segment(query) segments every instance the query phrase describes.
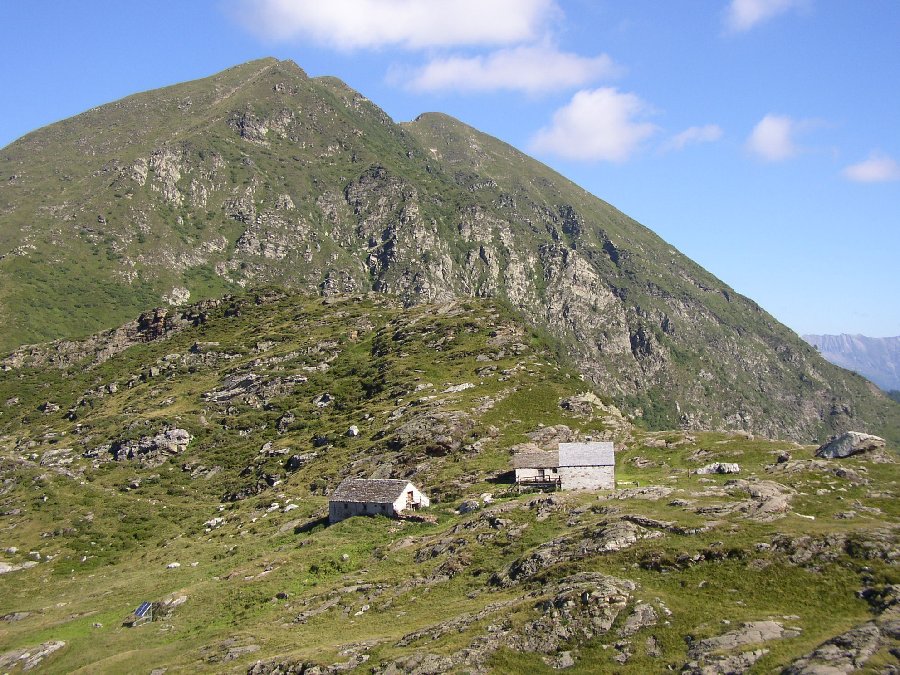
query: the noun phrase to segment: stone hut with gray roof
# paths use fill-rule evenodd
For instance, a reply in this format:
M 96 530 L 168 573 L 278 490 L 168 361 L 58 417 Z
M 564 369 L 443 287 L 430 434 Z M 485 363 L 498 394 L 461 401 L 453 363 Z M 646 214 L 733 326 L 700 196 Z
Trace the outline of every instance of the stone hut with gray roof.
M 332 524 L 353 516 L 362 515 L 396 517 L 407 511 L 429 506 L 431 500 L 409 481 L 390 479 L 359 479 L 347 478 L 334 490 L 329 499 L 329 523 Z
M 557 451 L 526 450 L 513 456 L 513 465 L 517 484 L 544 487 L 557 487 L 563 490 L 588 490 L 615 489 L 615 456 L 613 442 L 577 442 L 575 443 L 560 443 Z
M 559 471 L 562 490 L 580 490 L 615 489 L 615 459 L 614 446 L 612 442 L 601 442 L 559 443 Z

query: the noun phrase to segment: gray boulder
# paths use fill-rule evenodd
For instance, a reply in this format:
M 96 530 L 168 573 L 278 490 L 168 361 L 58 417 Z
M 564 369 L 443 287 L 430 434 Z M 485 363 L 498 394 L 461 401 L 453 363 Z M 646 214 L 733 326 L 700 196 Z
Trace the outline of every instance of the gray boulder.
M 108 451 L 116 462 L 129 460 L 139 462 L 143 465 L 152 467 L 160 465 L 170 457 L 185 452 L 192 438 L 189 432 L 183 429 L 176 428 L 164 430 L 154 436 L 143 437 L 138 440 L 116 441 L 108 447 Z
M 816 456 L 828 459 L 835 459 L 844 458 L 863 453 L 884 448 L 885 440 L 880 437 L 860 432 L 851 431 L 832 438 L 817 449 Z
M 703 475 L 710 474 L 732 474 L 740 472 L 740 466 L 736 463 L 730 463 L 716 462 L 695 470 L 697 474 Z
M 464 500 L 460 505 L 458 509 L 460 514 L 464 514 L 476 511 L 481 508 L 480 502 L 476 500 Z
M 298 470 L 317 456 L 317 453 L 305 453 L 303 454 L 294 454 L 286 461 L 285 466 L 286 470 L 293 472 Z

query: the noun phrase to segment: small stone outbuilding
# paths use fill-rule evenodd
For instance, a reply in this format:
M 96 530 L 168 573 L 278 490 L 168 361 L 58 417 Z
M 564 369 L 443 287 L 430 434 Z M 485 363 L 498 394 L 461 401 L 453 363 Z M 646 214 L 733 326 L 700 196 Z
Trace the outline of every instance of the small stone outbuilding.
M 347 478 L 338 486 L 329 498 L 329 523 L 332 524 L 353 516 L 364 515 L 383 515 L 389 517 L 396 517 L 407 511 L 430 506 L 429 498 L 409 481 L 392 479 L 355 479 Z
M 518 453 L 512 457 L 516 483 L 520 485 L 542 487 L 554 487 L 564 490 L 586 490 L 615 489 L 615 456 L 613 442 L 590 442 L 560 443 L 557 451 L 526 451 Z

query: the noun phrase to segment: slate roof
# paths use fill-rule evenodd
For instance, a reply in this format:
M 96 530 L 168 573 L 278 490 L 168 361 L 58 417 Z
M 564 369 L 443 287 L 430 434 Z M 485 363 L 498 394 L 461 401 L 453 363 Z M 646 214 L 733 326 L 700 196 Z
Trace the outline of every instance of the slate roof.
M 604 442 L 559 443 L 559 462 L 560 466 L 615 466 L 614 446 L 612 442 L 606 441 Z
M 394 502 L 406 489 L 410 484 L 408 480 L 394 479 L 357 479 L 347 478 L 334 491 L 328 500 L 332 501 L 388 504 Z
M 526 451 L 518 453 L 513 456 L 512 463 L 514 469 L 524 469 L 529 468 L 534 469 L 545 468 L 558 468 L 559 464 L 559 453 L 556 451 L 537 451 Z

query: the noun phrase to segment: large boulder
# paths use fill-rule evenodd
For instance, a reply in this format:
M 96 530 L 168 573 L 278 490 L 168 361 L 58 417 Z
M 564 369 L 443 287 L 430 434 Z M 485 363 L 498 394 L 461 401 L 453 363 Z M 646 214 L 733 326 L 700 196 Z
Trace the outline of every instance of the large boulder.
M 478 500 L 469 499 L 462 502 L 459 507 L 458 510 L 460 514 L 464 514 L 476 511 L 482 506 Z
M 715 463 L 710 464 L 696 470 L 696 474 L 704 475 L 713 474 L 732 474 L 740 472 L 740 466 L 736 463 L 715 462 Z
M 850 431 L 832 438 L 817 449 L 816 456 L 828 459 L 844 458 L 863 453 L 883 448 L 886 440 L 877 436 L 854 431 Z

